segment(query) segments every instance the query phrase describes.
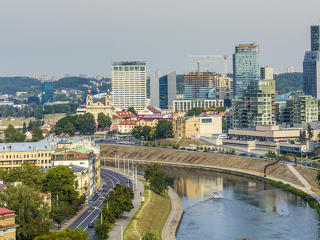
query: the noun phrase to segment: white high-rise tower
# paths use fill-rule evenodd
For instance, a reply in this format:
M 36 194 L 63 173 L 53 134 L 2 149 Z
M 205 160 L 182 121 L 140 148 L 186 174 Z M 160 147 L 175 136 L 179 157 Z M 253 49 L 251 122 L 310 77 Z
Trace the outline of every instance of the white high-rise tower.
M 126 109 L 130 107 L 134 107 L 138 111 L 143 110 L 146 106 L 146 61 L 124 61 L 122 62 L 112 62 L 112 92 L 113 104 L 115 108 L 122 109 Z

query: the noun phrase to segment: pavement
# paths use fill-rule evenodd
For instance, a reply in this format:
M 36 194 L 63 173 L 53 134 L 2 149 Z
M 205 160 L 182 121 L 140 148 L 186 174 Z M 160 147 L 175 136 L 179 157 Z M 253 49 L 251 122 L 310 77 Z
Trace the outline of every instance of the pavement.
M 111 190 L 118 184 L 124 185 L 128 186 L 128 178 L 123 175 L 105 168 L 100 169 L 102 183 L 107 185 L 107 191 L 101 195 L 99 197 L 96 201 L 91 204 L 88 204 L 87 208 L 81 213 L 77 215 L 77 218 L 67 227 L 72 229 L 76 228 L 80 228 L 88 232 L 88 236 L 94 240 L 98 239 L 95 234 L 94 228 L 90 228 L 87 226 L 91 223 L 93 223 L 94 227 L 98 224 L 101 209 L 107 193 Z M 129 184 L 131 185 L 131 181 Z
M 117 221 L 112 229 L 109 234 L 109 240 L 121 240 L 121 225 L 122 227 L 123 234 L 124 232 L 129 223 L 136 213 L 140 207 L 141 203 L 141 199 L 140 195 L 143 196 L 144 188 L 143 183 L 139 181 L 136 189 L 134 192 L 134 198 L 132 201 L 134 208 L 129 212 L 125 212 Z M 119 173 L 117 174 L 123 174 L 121 173 L 117 172 Z
M 161 234 L 161 238 L 164 240 L 175 240 L 176 238 L 176 233 L 178 229 L 184 211 L 183 208 L 182 200 L 181 199 L 175 191 L 170 187 L 168 189 L 168 194 L 170 198 L 172 207 L 168 218 L 164 226 Z

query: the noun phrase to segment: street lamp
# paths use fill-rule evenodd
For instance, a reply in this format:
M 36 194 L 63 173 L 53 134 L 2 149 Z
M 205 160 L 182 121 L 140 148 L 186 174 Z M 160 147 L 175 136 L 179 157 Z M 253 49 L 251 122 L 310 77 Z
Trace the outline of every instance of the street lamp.
M 116 223 L 114 224 L 120 226 L 121 236 L 121 240 L 123 240 L 123 228 L 122 224 Z
M 136 232 L 132 232 L 137 235 L 138 235 L 140 240 L 142 240 L 142 238 L 139 232 L 135 231 Z

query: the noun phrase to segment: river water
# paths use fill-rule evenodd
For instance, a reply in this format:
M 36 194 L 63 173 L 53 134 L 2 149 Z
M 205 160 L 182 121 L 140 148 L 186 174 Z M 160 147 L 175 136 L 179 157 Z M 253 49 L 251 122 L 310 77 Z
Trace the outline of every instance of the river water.
M 316 240 L 320 239 L 320 230 L 317 212 L 313 209 L 301 198 L 258 181 L 243 177 L 235 176 L 228 174 L 193 169 L 175 168 L 166 168 L 168 174 L 172 176 L 178 177 L 174 183 L 174 188 L 180 196 L 182 200 L 184 208 L 184 214 L 177 233 L 177 240 L 224 240 L 233 240 L 246 237 L 252 240 L 268 240 L 272 239 L 291 240 L 295 239 L 300 240 Z M 215 200 L 211 198 L 213 192 L 218 192 L 223 194 L 223 198 Z

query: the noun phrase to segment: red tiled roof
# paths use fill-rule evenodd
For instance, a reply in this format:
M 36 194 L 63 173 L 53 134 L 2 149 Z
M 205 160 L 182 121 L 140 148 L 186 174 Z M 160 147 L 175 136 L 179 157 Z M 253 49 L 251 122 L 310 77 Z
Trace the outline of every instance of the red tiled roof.
M 49 130 L 45 129 L 42 129 L 42 133 L 49 134 L 50 133 Z
M 50 126 L 56 126 L 56 123 L 54 122 L 52 122 L 47 124 Z
M 12 213 L 16 213 L 14 212 L 16 211 L 5 208 L 0 207 L 0 215 L 8 214 Z
M 43 193 L 41 192 L 39 193 L 40 197 L 44 198 L 44 196 L 46 196 L 48 200 L 49 199 L 51 198 L 51 194 L 49 193 Z
M 137 121 L 135 120 L 124 120 L 120 122 L 119 125 L 136 125 Z
M 10 224 L 12 225 L 0 226 L 1 231 L 3 229 L 12 228 L 16 228 L 20 226 L 17 224 Z
M 147 109 L 155 114 L 160 114 L 161 112 L 155 108 L 150 106 L 148 107 L 147 108 Z
M 136 117 L 136 115 L 129 111 L 116 111 L 117 117 L 122 118 L 129 117 L 127 118 L 132 118 Z

